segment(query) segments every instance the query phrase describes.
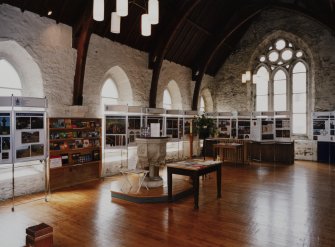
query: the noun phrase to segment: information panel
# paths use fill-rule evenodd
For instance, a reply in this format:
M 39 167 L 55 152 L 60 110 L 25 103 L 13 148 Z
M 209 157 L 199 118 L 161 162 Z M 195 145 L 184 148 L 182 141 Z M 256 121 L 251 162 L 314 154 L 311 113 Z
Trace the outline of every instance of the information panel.
M 46 135 L 45 112 L 15 112 L 15 152 L 14 156 L 15 162 L 21 162 L 34 160 L 45 159 L 46 157 Z
M 11 146 L 12 148 L 11 131 L 11 113 L 9 112 L 0 112 L 0 164 L 8 164 L 12 163 L 12 151 Z

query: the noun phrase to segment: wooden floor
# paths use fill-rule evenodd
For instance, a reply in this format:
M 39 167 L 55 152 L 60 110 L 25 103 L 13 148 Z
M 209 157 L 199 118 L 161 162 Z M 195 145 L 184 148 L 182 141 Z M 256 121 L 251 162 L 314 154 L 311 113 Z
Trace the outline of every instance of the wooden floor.
M 216 199 L 215 178 L 204 180 L 201 184 L 200 191 L 199 210 L 193 210 L 193 196 L 170 203 L 139 204 L 116 199 L 111 200 L 110 185 L 112 181 L 121 177 L 115 177 L 74 187 L 53 193 L 49 201 L 38 200 L 15 206 L 15 211 L 11 213 L 11 201 L 0 203 L 0 247 L 24 246 L 25 240 L 25 229 L 29 226 L 44 222 L 54 228 L 54 246 L 65 247 L 80 247 L 84 246 L 101 247 L 109 246 L 122 247 L 147 246 L 152 247 L 163 246 L 227 246 L 232 247 L 251 246 L 262 247 L 323 246 L 328 247 L 335 246 L 335 167 L 324 164 L 297 161 L 293 166 L 278 166 L 255 163 L 242 167 L 222 166 L 222 199 Z M 35 195 L 25 199 L 34 199 Z

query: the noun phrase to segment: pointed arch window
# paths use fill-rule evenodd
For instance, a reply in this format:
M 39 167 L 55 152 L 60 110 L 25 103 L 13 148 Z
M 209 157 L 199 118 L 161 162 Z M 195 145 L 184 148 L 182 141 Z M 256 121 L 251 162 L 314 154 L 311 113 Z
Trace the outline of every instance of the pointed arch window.
M 306 133 L 306 129 L 307 113 L 307 71 L 306 66 L 301 62 L 299 62 L 294 65 L 292 72 L 292 108 L 293 128 L 293 132 L 298 134 L 302 134 Z
M 273 81 L 273 93 L 274 97 L 273 101 L 274 107 L 273 105 L 274 111 L 286 111 L 287 109 L 286 98 L 287 100 L 287 85 L 286 87 L 287 81 L 287 77 L 284 71 L 280 69 L 276 72 L 275 73 Z
M 267 70 L 264 66 L 261 66 L 257 71 L 255 79 L 256 81 L 256 111 L 268 111 L 269 85 L 269 74 Z
M 103 107 L 104 105 L 113 104 L 118 104 L 119 94 L 117 87 L 115 83 L 111 78 L 110 80 L 110 78 L 106 80 L 101 91 L 101 95 L 102 103 Z
M 307 95 L 308 81 L 308 67 L 305 61 L 307 55 L 293 43 L 285 39 L 281 38 L 272 41 L 264 51 L 258 58 L 254 75 L 253 82 L 256 83 L 255 102 L 255 111 L 290 111 L 292 115 L 292 132 L 296 135 L 307 135 L 307 127 L 308 99 Z
M 21 96 L 22 94 L 22 84 L 19 75 L 15 69 L 8 61 L 4 59 L 0 59 L 0 95 L 3 96 L 11 96 L 12 94 L 16 96 Z
M 164 90 L 163 99 L 163 108 L 168 109 L 172 109 L 172 100 L 171 95 L 168 89 L 166 89 Z

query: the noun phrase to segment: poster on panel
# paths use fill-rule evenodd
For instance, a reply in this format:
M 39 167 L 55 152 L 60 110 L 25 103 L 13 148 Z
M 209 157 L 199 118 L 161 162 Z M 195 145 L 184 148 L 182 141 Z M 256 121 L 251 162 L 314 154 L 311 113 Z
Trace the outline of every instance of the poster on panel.
M 21 162 L 28 161 L 46 159 L 46 135 L 45 112 L 15 112 L 15 155 L 14 153 L 15 162 Z
M 8 164 L 12 163 L 12 153 L 11 149 L 12 145 L 11 132 L 11 113 L 9 112 L 0 112 L 0 164 Z

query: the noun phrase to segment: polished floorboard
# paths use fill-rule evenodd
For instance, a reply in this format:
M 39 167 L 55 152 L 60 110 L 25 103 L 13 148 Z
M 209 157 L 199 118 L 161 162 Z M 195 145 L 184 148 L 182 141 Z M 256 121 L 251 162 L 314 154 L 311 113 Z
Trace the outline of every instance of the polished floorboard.
M 120 247 L 149 246 L 147 247 L 168 246 L 178 247 L 183 246 L 222 246 L 235 247 L 252 246 L 263 247 L 321 246 L 328 247 L 335 246 L 335 166 L 311 162 L 296 161 L 294 165 L 289 166 L 254 163 L 244 166 L 223 165 L 222 170 L 222 198 L 217 200 L 215 177 L 200 181 L 199 210 L 193 210 L 193 196 L 170 203 L 151 203 L 139 204 L 111 198 L 110 189 L 111 182 L 122 178 L 117 176 L 64 189 L 52 193 L 47 202 L 35 199 L 43 198 L 43 194 L 15 199 L 15 211 L 11 213 L 11 201 L 0 202 L 0 247 L 25 246 L 25 228 L 43 222 L 53 227 L 54 235 L 54 246 L 65 247 L 95 246 L 100 247 L 111 246 Z

